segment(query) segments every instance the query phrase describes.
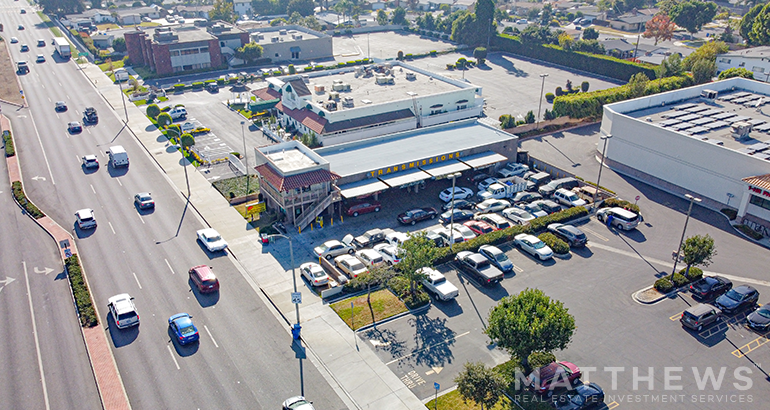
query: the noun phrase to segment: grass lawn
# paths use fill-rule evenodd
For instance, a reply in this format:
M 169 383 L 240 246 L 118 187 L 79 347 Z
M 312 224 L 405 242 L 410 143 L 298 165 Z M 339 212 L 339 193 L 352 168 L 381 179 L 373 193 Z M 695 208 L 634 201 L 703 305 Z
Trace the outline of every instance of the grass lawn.
M 99 30 L 116 29 L 122 28 L 116 24 L 112 23 L 106 23 L 108 24 L 103 24 L 97 25 L 97 29 Z
M 246 175 L 242 176 L 222 180 L 218 180 L 213 183 L 214 186 L 225 198 L 238 197 L 247 195 L 246 188 Z M 257 193 L 259 189 L 259 181 L 256 175 L 251 174 L 248 189 L 250 194 Z
M 406 305 L 400 300 L 388 289 L 383 289 L 372 293 L 371 298 L 371 310 L 367 303 L 367 295 L 365 294 L 352 299 L 348 299 L 332 304 L 331 307 L 346 324 L 354 330 L 373 323 L 407 311 Z M 353 311 L 351 311 L 351 302 L 353 302 Z M 351 320 L 351 313 L 355 314 L 352 316 L 353 323 Z
M 123 67 L 125 65 L 124 64 L 123 60 L 116 60 L 118 61 L 106 62 L 98 65 L 101 70 L 105 72 L 111 70 L 110 65 L 111 63 L 112 70 Z
M 472 401 L 464 402 L 458 390 L 455 390 L 440 397 L 437 400 L 437 407 L 434 399 L 427 403 L 426 402 L 426 407 L 431 410 L 437 409 L 442 410 L 481 410 L 481 406 Z M 498 410 L 519 409 L 510 400 L 503 396 L 491 410 Z

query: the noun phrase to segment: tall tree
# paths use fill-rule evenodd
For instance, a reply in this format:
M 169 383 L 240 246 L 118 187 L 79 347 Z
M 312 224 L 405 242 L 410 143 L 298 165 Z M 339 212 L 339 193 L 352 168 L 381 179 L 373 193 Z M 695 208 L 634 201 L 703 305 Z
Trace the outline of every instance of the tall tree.
M 481 405 L 481 409 L 491 409 L 499 400 L 505 385 L 504 378 L 492 368 L 488 368 L 481 362 L 476 363 L 466 362 L 463 370 L 454 380 L 457 384 L 457 388 L 464 402 L 470 400 Z
M 696 84 L 700 84 L 710 82 L 716 74 L 717 69 L 715 60 L 700 59 L 695 62 L 692 67 L 691 72 L 692 70 L 693 79 Z
M 668 77 L 681 75 L 684 71 L 684 69 L 681 57 L 677 52 L 663 59 L 661 63 L 655 70 L 656 72 L 656 76 L 658 79 Z
M 687 267 L 687 272 L 689 272 L 690 267 L 699 265 L 708 266 L 712 261 L 712 259 L 717 253 L 714 243 L 714 239 L 707 234 L 705 236 L 697 235 L 687 238 L 683 245 L 683 260 Z
M 417 292 L 417 285 L 425 276 L 419 269 L 431 266 L 437 252 L 434 242 L 426 238 L 424 231 L 416 234 L 410 234 L 410 238 L 400 246 L 404 253 L 402 258 L 398 266 L 402 276 L 408 280 L 410 284 L 410 293 L 414 296 Z
M 753 45 L 750 38 L 750 34 L 753 28 L 754 21 L 756 17 L 763 9 L 764 5 L 760 4 L 753 7 L 743 16 L 740 22 L 739 27 L 739 32 L 742 38 L 748 42 Z
M 478 28 L 475 14 L 467 12 L 455 20 L 452 27 L 452 39 L 458 43 L 470 45 L 472 46 L 486 43 L 486 37 L 483 32 L 479 31 Z
M 649 82 L 649 78 L 643 73 L 635 73 L 630 79 L 627 85 L 630 98 L 637 98 L 645 95 L 646 89 Z
M 685 70 L 692 70 L 695 63 L 700 60 L 706 60 L 715 62 L 717 54 L 721 54 L 726 53 L 729 49 L 726 43 L 719 41 L 713 41 L 704 44 L 684 59 L 683 66 Z
M 406 11 L 403 7 L 398 7 L 393 11 L 392 16 L 392 23 L 398 25 L 408 25 L 408 23 L 405 16 L 406 16 Z
M 751 30 L 748 35 L 747 39 L 751 45 L 770 45 L 770 4 L 766 4 L 754 18 Z
M 599 36 L 599 34 L 597 30 L 591 27 L 590 27 L 583 29 L 582 39 L 585 40 L 597 40 Z
M 299 13 L 303 17 L 309 16 L 314 14 L 314 8 L 315 4 L 313 0 L 292 0 L 287 4 L 286 14 L 291 15 L 295 12 Z
M 38 2 L 43 8 L 44 13 L 62 16 L 68 14 L 79 13 L 85 10 L 83 0 L 38 0 Z
M 563 305 L 561 301 L 553 300 L 538 289 L 532 289 L 528 288 L 516 295 L 504 297 L 491 311 L 488 318 L 488 326 L 485 333 L 501 347 L 521 360 L 528 357 L 530 353 L 537 351 L 548 352 L 558 349 L 565 349 L 570 342 L 576 328 L 574 318 Z
M 387 25 L 388 23 L 388 18 L 387 14 L 384 10 L 380 9 L 377 13 L 376 18 L 377 23 L 380 25 Z
M 704 2 L 697 0 L 688 0 L 675 4 L 668 14 L 674 22 L 679 26 L 685 28 L 692 35 L 698 32 L 706 24 L 712 21 L 717 11 L 717 7 L 715 3 L 711 2 Z
M 261 57 L 263 52 L 262 46 L 253 41 L 235 50 L 234 57 L 251 62 Z
M 213 8 L 209 12 L 209 18 L 212 20 L 220 20 L 230 22 L 235 22 L 237 18 L 234 12 L 233 3 L 226 2 L 225 0 L 214 0 Z
M 676 24 L 670 20 L 669 16 L 664 14 L 658 14 L 645 24 L 646 30 L 643 34 L 644 38 L 655 38 L 655 45 L 657 45 L 660 40 L 667 41 L 672 39 L 674 32 L 676 28 Z

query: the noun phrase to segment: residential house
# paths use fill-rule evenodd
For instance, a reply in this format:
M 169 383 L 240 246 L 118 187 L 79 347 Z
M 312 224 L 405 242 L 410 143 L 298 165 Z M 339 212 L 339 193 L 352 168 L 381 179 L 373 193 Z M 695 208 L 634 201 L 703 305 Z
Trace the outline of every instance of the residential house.
M 732 51 L 718 55 L 716 60 L 718 73 L 726 70 L 730 68 L 744 68 L 753 73 L 755 80 L 766 82 L 770 79 L 770 46 L 764 46 Z

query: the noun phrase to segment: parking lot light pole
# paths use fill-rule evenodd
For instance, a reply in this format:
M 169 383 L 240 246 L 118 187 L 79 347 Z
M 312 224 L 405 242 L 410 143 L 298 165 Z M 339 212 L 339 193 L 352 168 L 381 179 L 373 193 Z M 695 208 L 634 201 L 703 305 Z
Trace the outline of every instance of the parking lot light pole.
M 686 230 L 690 217 L 694 202 L 701 202 L 702 200 L 701 198 L 697 198 L 689 194 L 685 194 L 685 198 L 689 199 L 690 201 L 688 210 L 683 230 L 682 234 L 676 254 L 674 256 L 674 263 L 672 273 L 672 279 L 675 272 L 681 251 L 683 243 L 684 238 L 686 233 Z
M 542 78 L 541 91 L 539 102 L 536 129 L 540 128 L 539 127 L 541 109 L 543 96 L 545 78 L 549 76 L 549 74 L 545 73 L 539 75 Z
M 449 233 L 450 241 L 449 240 L 450 253 L 452 250 L 452 246 L 454 241 L 454 237 L 453 232 L 454 227 L 453 223 L 454 219 L 455 194 L 456 178 L 461 176 L 461 172 L 457 172 L 452 174 L 447 175 L 447 177 L 452 179 L 452 200 L 451 198 L 452 203 L 450 213 L 451 211 L 450 218 L 450 226 L 451 228 Z
M 592 205 L 591 209 L 594 210 L 596 209 L 596 205 L 597 195 L 599 191 L 600 184 L 600 180 L 603 167 L 608 140 L 612 138 L 612 135 L 607 135 L 599 138 L 605 142 L 603 147 L 599 171 L 596 185 L 594 195 L 593 193 Z
M 245 137 L 245 133 L 244 129 L 245 121 L 241 121 L 240 124 L 241 124 L 242 132 L 243 145 L 244 153 L 243 153 L 245 161 L 246 175 L 247 179 L 246 182 L 246 195 L 248 196 L 250 191 L 249 190 L 249 181 L 250 183 L 249 172 L 248 159 L 246 147 Z

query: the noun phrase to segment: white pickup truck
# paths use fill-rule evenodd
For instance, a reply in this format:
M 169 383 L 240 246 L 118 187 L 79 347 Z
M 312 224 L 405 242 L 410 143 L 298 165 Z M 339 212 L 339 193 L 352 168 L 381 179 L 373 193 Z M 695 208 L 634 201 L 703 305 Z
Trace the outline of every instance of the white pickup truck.
M 446 280 L 445 276 L 436 270 L 428 267 L 420 268 L 420 272 L 427 276 L 422 281 L 423 286 L 430 292 L 436 295 L 437 298 L 443 301 L 448 301 L 458 296 L 459 292 L 458 288 L 450 282 Z
M 485 191 L 481 191 L 477 193 L 477 200 L 482 201 L 493 198 L 496 199 L 501 199 L 513 197 L 517 193 L 526 190 L 527 186 L 526 181 L 520 177 L 514 175 L 513 177 L 502 179 L 497 182 L 490 185 Z

